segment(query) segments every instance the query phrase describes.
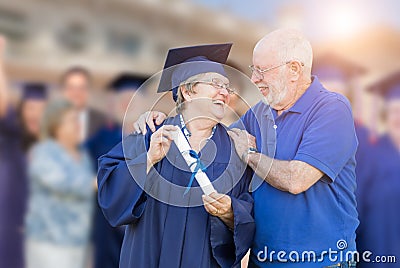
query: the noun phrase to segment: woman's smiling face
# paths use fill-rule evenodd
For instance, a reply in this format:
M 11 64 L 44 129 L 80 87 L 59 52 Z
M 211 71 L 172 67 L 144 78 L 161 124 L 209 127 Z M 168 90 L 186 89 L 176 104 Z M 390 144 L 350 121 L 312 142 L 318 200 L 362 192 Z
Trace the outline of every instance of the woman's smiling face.
M 230 96 L 229 89 L 225 88 L 229 86 L 229 80 L 221 74 L 215 73 L 206 73 L 201 80 L 197 81 L 193 87 L 194 93 L 185 93 L 189 95 L 189 97 L 186 101 L 186 108 L 196 115 L 208 117 L 215 120 L 219 122 L 225 115 L 225 110 L 230 101 Z

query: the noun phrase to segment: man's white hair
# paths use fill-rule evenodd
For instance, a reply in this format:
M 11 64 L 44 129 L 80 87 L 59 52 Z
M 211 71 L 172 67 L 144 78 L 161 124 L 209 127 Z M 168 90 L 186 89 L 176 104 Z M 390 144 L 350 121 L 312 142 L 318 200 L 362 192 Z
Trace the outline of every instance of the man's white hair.
M 290 29 L 278 29 L 268 34 L 259 41 L 254 49 L 258 49 L 267 46 L 277 53 L 276 56 L 282 63 L 288 61 L 293 60 L 297 60 L 303 63 L 306 69 L 307 69 L 311 72 L 312 63 L 313 59 L 313 55 L 312 48 L 310 42 L 306 39 L 302 33 L 296 30 Z

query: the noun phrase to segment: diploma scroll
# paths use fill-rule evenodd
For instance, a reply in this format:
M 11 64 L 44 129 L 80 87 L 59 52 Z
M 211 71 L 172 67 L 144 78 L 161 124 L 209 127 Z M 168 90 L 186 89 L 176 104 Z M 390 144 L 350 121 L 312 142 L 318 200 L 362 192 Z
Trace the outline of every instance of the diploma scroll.
M 177 130 L 174 134 L 174 141 L 176 145 L 181 153 L 187 164 L 190 168 L 192 172 L 194 172 L 196 167 L 196 159 L 190 155 L 189 150 L 190 152 L 191 148 L 187 140 L 181 130 L 177 126 Z M 216 191 L 213 186 L 207 175 L 200 168 L 195 175 L 195 178 L 204 193 L 204 194 L 208 195 Z

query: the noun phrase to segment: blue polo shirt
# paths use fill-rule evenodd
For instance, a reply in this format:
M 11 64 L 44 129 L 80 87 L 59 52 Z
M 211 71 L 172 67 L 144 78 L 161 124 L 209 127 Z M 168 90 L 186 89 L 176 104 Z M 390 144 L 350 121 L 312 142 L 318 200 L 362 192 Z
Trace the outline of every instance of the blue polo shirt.
M 247 131 L 256 137 L 259 150 L 264 154 L 268 155 L 280 160 L 299 160 L 309 164 L 323 172 L 324 176 L 305 192 L 296 195 L 276 189 L 264 181 L 253 193 L 256 228 L 256 232 L 251 255 L 251 260 L 260 267 L 286 267 L 292 262 L 289 257 L 290 251 L 296 251 L 300 256 L 300 261 L 303 252 L 314 251 L 317 257 L 323 257 L 324 261 L 312 264 L 307 263 L 307 267 L 321 267 L 335 262 L 330 262 L 328 255 L 322 252 L 330 250 L 346 252 L 356 250 L 355 237 L 355 231 L 359 223 L 357 216 L 355 193 L 356 186 L 355 171 L 355 155 L 358 143 L 355 132 L 351 108 L 347 99 L 339 94 L 328 91 L 321 84 L 315 76 L 312 84 L 292 107 L 278 116 L 275 110 L 261 102 L 254 106 L 241 118 L 242 122 L 233 124 L 232 128 L 244 124 Z M 290 267 L 304 267 L 305 263 L 292 263 Z M 286 257 L 282 255 L 278 258 L 277 254 L 280 250 L 286 252 Z M 259 252 L 268 252 L 267 261 L 262 260 L 265 256 Z M 271 260 L 269 257 L 272 251 L 276 251 Z M 257 260 L 258 253 L 262 261 Z M 296 255 L 292 255 L 292 259 L 296 259 Z M 336 257 L 341 258 L 339 252 Z M 276 149 L 273 145 L 276 140 Z

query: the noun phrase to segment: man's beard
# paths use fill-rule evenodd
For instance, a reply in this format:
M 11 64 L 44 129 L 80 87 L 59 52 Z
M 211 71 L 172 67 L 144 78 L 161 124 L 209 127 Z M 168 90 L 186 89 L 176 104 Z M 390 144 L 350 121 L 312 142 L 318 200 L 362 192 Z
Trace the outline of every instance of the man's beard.
M 284 81 L 280 81 L 274 85 L 270 85 L 268 95 L 263 97 L 263 102 L 268 105 L 272 108 L 274 109 L 278 107 L 282 102 L 282 101 L 286 96 L 288 92 L 287 86 L 282 82 Z M 279 88 L 279 90 L 276 89 Z

